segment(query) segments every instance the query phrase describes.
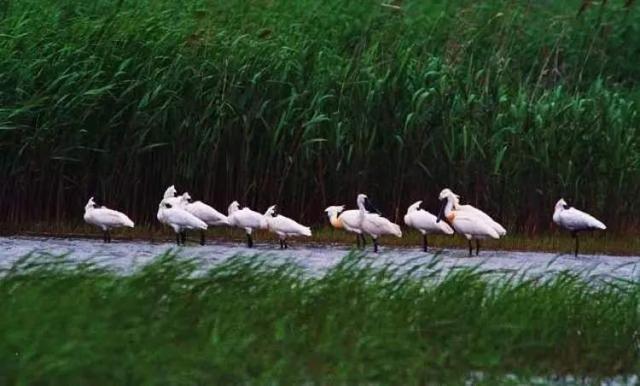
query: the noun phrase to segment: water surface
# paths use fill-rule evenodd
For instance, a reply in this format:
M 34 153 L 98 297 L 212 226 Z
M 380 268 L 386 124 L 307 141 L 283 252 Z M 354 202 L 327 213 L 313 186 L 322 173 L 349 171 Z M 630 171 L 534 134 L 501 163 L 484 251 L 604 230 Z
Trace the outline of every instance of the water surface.
M 252 256 L 259 254 L 276 262 L 292 261 L 311 275 L 321 274 L 341 261 L 352 250 L 345 246 L 293 244 L 290 249 L 280 250 L 277 243 L 263 243 L 252 249 L 240 244 L 213 242 L 205 246 L 194 244 L 179 248 L 169 243 L 152 243 L 143 241 L 127 242 L 115 241 L 109 245 L 97 240 L 81 239 L 17 237 L 0 237 L 0 266 L 6 268 L 19 258 L 31 253 L 36 255 L 51 254 L 55 255 L 68 254 L 72 261 L 89 261 L 98 265 L 128 272 L 150 262 L 159 255 L 171 250 L 183 256 L 197 258 L 206 266 L 218 263 L 237 255 Z M 430 270 L 440 269 L 444 272 L 457 267 L 474 267 L 499 273 L 551 274 L 558 271 L 570 270 L 590 277 L 640 279 L 640 256 L 581 255 L 577 257 L 567 254 L 509 251 L 482 251 L 479 257 L 467 257 L 467 250 L 445 249 L 435 249 L 428 254 L 416 249 L 383 247 L 380 253 L 365 252 L 365 261 L 378 265 L 388 264 L 406 266 L 424 265 Z

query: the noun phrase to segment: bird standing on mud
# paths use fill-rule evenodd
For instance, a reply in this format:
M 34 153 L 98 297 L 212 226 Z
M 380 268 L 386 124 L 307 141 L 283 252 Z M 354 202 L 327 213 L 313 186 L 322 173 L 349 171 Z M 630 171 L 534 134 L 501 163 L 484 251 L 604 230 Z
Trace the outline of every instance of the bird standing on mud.
M 247 238 L 247 246 L 252 249 L 253 243 L 252 232 L 255 230 L 268 228 L 268 224 L 263 214 L 254 211 L 247 207 L 240 209 L 240 205 L 237 201 L 233 201 L 228 208 L 228 217 L 227 217 L 229 225 L 245 229 L 246 236 Z
M 157 213 L 157 217 L 160 222 L 173 228 L 176 234 L 176 239 L 177 245 L 186 245 L 186 229 L 197 229 L 203 231 L 207 229 L 207 224 L 181 207 L 171 203 L 170 200 L 164 199 L 159 203 L 159 208 Z
M 436 216 L 431 213 L 420 208 L 422 201 L 418 201 L 410 205 L 404 218 L 404 221 L 407 226 L 417 229 L 423 236 L 423 251 L 427 253 L 428 247 L 428 243 L 427 234 L 441 234 L 452 235 L 454 232 L 452 228 L 444 221 L 438 222 Z
M 359 249 L 365 247 L 366 243 L 365 237 L 360 228 L 359 210 L 355 209 L 351 210 L 344 210 L 344 205 L 337 206 L 330 206 L 325 209 L 327 215 L 332 226 L 337 229 L 345 229 L 345 230 L 356 234 L 357 248 Z
M 312 234 L 310 228 L 302 225 L 292 219 L 276 213 L 276 205 L 273 205 L 268 208 L 264 215 L 268 225 L 268 229 L 279 236 L 280 244 L 280 249 L 288 249 L 287 237 L 294 236 L 305 236 L 310 237 Z
M 204 222 L 209 226 L 216 226 L 229 225 L 227 217 L 212 207 L 201 201 L 192 202 L 189 193 L 185 192 L 181 197 L 184 202 L 181 203 L 182 208 Z M 201 230 L 200 235 L 200 245 L 205 245 L 205 230 Z
M 373 212 L 379 212 L 370 204 L 368 197 L 364 194 L 358 194 L 356 202 L 359 209 L 359 228 L 365 233 L 371 236 L 374 244 L 374 252 L 378 253 L 378 237 L 382 235 L 393 235 L 397 237 L 402 237 L 402 231 L 398 225 L 383 217 L 378 213 L 370 213 Z
M 437 223 L 444 219 L 451 225 L 456 232 L 463 235 L 468 240 L 469 252 L 469 256 L 473 256 L 472 240 L 476 240 L 476 256 L 479 255 L 480 245 L 479 240 L 488 238 L 499 239 L 501 235 L 497 228 L 496 224 L 499 225 L 483 212 L 470 206 L 466 209 L 460 206 L 456 210 L 455 206 L 458 201 L 458 197 L 450 189 L 445 189 L 440 193 L 439 198 L 442 202 L 441 209 L 438 216 Z
M 111 240 L 110 229 L 121 227 L 128 227 L 133 228 L 134 224 L 130 218 L 123 213 L 104 207 L 97 207 L 92 196 L 85 206 L 84 220 L 88 223 L 97 226 L 103 230 L 103 241 L 110 244 Z
M 553 216 L 554 223 L 571 232 L 572 237 L 575 239 L 575 256 L 578 257 L 579 244 L 578 233 L 583 231 L 606 230 L 606 225 L 589 214 L 569 206 L 565 200 L 561 198 L 556 203 Z

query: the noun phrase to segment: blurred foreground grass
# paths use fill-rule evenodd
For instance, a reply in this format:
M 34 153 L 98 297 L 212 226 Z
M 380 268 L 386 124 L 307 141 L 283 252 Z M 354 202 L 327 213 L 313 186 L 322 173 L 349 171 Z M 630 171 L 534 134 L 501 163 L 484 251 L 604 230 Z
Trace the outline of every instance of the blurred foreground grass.
M 118 275 L 90 265 L 70 264 L 66 257 L 26 257 L 5 271 L 0 279 L 0 383 L 10 385 L 109 385 L 350 384 L 457 384 L 475 377 L 474 384 L 518 384 L 535 378 L 542 382 L 570 375 L 595 381 L 610 376 L 638 372 L 638 304 L 640 284 L 618 280 L 610 282 L 587 282 L 574 274 L 562 273 L 543 279 L 491 275 L 477 270 L 457 270 L 444 274 L 430 267 L 371 268 L 365 259 L 350 255 L 320 278 L 304 276 L 293 264 L 273 265 L 259 256 L 234 258 L 207 271 L 194 262 L 167 253 L 128 276 Z

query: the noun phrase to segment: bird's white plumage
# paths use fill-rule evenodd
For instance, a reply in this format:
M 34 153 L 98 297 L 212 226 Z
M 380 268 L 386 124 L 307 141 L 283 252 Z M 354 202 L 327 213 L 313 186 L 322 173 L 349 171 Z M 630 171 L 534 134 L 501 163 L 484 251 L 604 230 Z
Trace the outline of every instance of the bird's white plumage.
M 181 197 L 182 200 L 179 205 L 188 212 L 192 214 L 211 226 L 228 225 L 228 221 L 227 216 L 217 211 L 217 210 L 201 201 L 190 202 L 191 198 L 189 194 L 185 192 Z
M 275 210 L 275 205 L 269 208 L 264 215 L 268 224 L 268 228 L 271 232 L 276 233 L 282 240 L 289 236 L 311 236 L 311 231 L 309 227 L 304 226 L 293 220 L 283 215 L 279 215 L 274 216 Z
M 159 206 L 157 217 L 160 222 L 173 228 L 176 233 L 179 233 L 184 230 L 189 229 L 194 229 L 207 230 L 207 224 L 192 214 L 180 207 L 171 205 L 171 203 L 167 202 L 167 199 L 163 199 Z
M 496 230 L 496 231 L 500 236 L 504 236 L 507 232 L 505 228 L 486 213 L 479 209 L 469 204 L 461 205 L 459 200 L 459 196 L 451 191 L 450 189 L 446 188 L 441 191 L 440 196 L 441 200 L 448 196 L 452 197 L 453 203 L 453 209 L 459 212 L 466 212 L 471 214 L 482 219 L 486 223 Z
M 363 232 L 368 234 L 375 239 L 382 235 L 393 235 L 397 237 L 402 237 L 402 233 L 400 227 L 396 224 L 376 213 L 369 213 L 365 208 L 365 200 L 367 200 L 367 196 L 363 194 L 359 194 L 357 197 L 357 203 L 359 210 L 359 218 L 360 222 L 359 227 Z
M 456 232 L 464 235 L 468 239 L 484 239 L 488 238 L 499 239 L 500 237 L 499 233 L 489 224 L 482 218 L 469 213 L 461 212 L 457 214 L 452 222 L 452 225 Z
M 377 238 L 383 235 L 393 235 L 397 237 L 402 237 L 402 233 L 401 229 L 398 225 L 383 217 L 377 214 L 373 213 L 365 213 L 362 219 L 361 226 L 362 231 L 368 234 L 373 238 Z
M 344 205 L 339 206 L 331 206 L 325 209 L 330 221 L 331 225 L 336 228 L 341 229 L 341 228 L 353 233 L 362 234 L 362 230 L 360 228 L 360 214 L 359 210 L 348 210 L 344 211 Z
M 560 199 L 556 204 L 553 217 L 553 221 L 558 225 L 572 232 L 576 232 L 590 230 L 605 230 L 606 228 L 605 224 L 589 214 L 579 210 L 573 207 L 569 207 L 564 199 Z
M 174 197 L 177 193 L 177 191 L 175 187 L 175 185 L 170 185 L 165 191 L 163 197 L 163 199 Z
M 247 234 L 251 234 L 253 230 L 260 229 L 268 229 L 268 224 L 263 214 L 254 211 L 247 207 L 240 209 L 238 201 L 233 201 L 228 208 L 228 215 L 227 217 L 229 225 L 235 227 L 244 228 Z
M 405 216 L 404 217 L 404 221 L 406 225 L 414 228 L 424 235 L 425 234 L 445 234 L 450 235 L 454 233 L 453 229 L 444 221 L 437 222 L 437 217 L 429 212 L 420 208 L 422 201 L 417 201 L 409 207 Z
M 124 213 L 104 207 L 96 207 L 93 197 L 91 197 L 85 207 L 84 220 L 88 223 L 96 226 L 105 231 L 119 227 L 134 227 L 133 221 L 127 216 Z
M 444 216 L 455 231 L 465 236 L 468 240 L 475 239 L 485 239 L 487 238 L 500 239 L 500 234 L 494 227 L 487 217 L 482 215 L 475 211 L 467 210 L 454 210 L 455 196 L 452 192 L 446 192 L 442 191 L 440 196 L 442 200 L 447 200 L 444 209 Z

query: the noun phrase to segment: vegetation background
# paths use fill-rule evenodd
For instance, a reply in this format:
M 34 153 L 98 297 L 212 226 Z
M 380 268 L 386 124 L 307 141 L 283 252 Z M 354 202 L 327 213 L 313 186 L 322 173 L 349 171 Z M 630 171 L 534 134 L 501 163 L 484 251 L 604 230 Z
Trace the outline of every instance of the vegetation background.
M 73 256 L 25 257 L 3 271 L 0 281 L 0 381 L 7 385 L 461 385 L 634 385 L 639 368 L 638 339 L 640 284 L 632 280 L 608 278 L 586 280 L 581 273 L 562 272 L 541 276 L 530 273 L 485 271 L 479 268 L 442 269 L 436 261 L 428 265 L 421 260 L 393 266 L 374 265 L 375 260 L 351 255 L 319 276 L 304 274 L 295 263 L 276 262 L 272 256 L 239 256 L 206 268 L 194 261 L 168 254 L 159 256 L 126 276 L 96 266 L 95 261 L 80 265 Z
M 7 223 L 79 221 L 85 201 L 92 195 L 106 204 L 126 211 L 138 222 L 152 222 L 164 188 L 171 183 L 224 210 L 233 198 L 260 210 L 273 203 L 307 222 L 322 222 L 322 209 L 329 204 L 353 204 L 356 192 L 367 192 L 389 217 L 398 219 L 413 200 L 423 199 L 427 208 L 436 208 L 436 194 L 446 185 L 505 222 L 513 231 L 536 232 L 549 228 L 553 204 L 561 195 L 575 205 L 584 206 L 614 228 L 637 229 L 640 217 L 640 118 L 638 114 L 640 69 L 640 10 L 635 1 L 408 1 L 383 4 L 379 1 L 245 0 L 131 0 L 105 1 L 2 0 L 0 10 L 0 218 Z

